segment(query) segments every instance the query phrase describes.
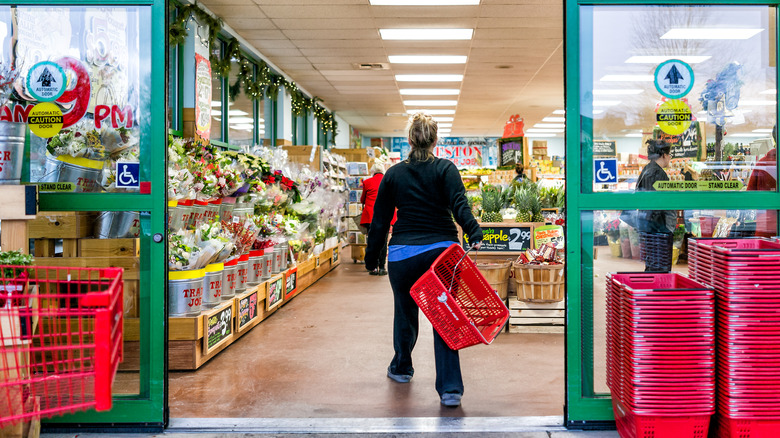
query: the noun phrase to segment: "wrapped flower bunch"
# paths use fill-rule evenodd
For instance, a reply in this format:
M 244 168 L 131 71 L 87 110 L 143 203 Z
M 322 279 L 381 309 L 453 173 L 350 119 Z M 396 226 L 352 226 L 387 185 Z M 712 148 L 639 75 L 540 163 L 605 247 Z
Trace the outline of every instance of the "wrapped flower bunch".
M 560 257 L 559 252 L 553 244 L 545 244 L 536 249 L 529 249 L 524 252 L 516 259 L 516 263 L 520 264 L 541 265 L 558 265 L 563 264 L 562 258 Z

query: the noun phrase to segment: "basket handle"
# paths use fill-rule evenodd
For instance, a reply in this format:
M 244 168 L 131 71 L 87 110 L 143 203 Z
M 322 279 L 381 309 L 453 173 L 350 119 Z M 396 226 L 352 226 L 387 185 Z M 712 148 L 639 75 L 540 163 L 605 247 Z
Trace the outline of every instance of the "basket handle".
M 453 284 L 454 286 L 454 281 L 456 277 L 458 267 L 471 250 L 474 249 L 475 251 L 475 264 L 476 262 L 476 258 L 478 251 L 476 248 L 478 242 L 477 242 L 469 246 L 468 250 L 465 251 L 463 255 L 453 269 L 450 287 L 449 287 L 448 291 L 451 295 Z

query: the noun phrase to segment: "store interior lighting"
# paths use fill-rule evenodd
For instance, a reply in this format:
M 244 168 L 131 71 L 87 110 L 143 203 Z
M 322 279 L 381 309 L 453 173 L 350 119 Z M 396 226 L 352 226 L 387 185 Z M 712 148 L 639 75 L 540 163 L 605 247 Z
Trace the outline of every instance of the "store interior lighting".
M 460 89 L 410 89 L 400 89 L 400 94 L 403 95 L 431 96 L 441 96 L 460 95 Z
M 629 133 L 624 135 L 626 137 L 636 137 L 640 138 L 644 136 L 643 135 L 642 133 Z
M 538 138 L 557 137 L 557 134 L 553 133 L 533 133 L 535 134 L 530 134 L 526 136 L 528 139 Z
M 649 55 L 645 56 L 632 56 L 625 61 L 625 63 L 648 64 L 659 64 L 672 59 L 680 60 L 689 64 L 695 64 L 703 62 L 710 59 L 712 56 L 704 55 L 700 56 L 684 55 L 674 56 L 676 55 Z
M 397 82 L 462 82 L 463 78 L 463 75 L 455 74 L 400 74 L 395 76 Z
M 555 117 L 549 116 L 551 117 L 544 117 L 541 122 L 562 123 L 566 121 L 565 117 Z
M 592 103 L 593 106 L 614 106 L 618 105 L 622 102 L 618 100 L 594 100 Z
M 748 106 L 765 106 L 776 105 L 778 101 L 774 100 L 752 100 L 749 99 L 745 100 L 741 100 L 739 101 L 739 105 Z
M 672 28 L 659 38 L 662 39 L 695 39 L 718 40 L 744 40 L 750 38 L 765 30 L 761 28 Z
M 730 138 L 731 137 L 749 137 L 760 138 L 766 137 L 770 136 L 764 133 L 758 133 L 752 132 L 750 133 L 729 133 Z
M 450 109 L 412 109 L 407 111 L 407 114 L 411 115 L 417 113 L 421 112 L 430 115 L 454 115 L 456 110 Z
M 777 94 L 777 89 L 768 89 L 758 93 L 763 95 L 766 94 Z
M 452 127 L 452 123 L 437 123 L 438 128 L 450 128 Z
M 252 118 L 248 117 L 230 117 L 228 121 L 229 124 L 236 124 L 253 123 L 254 121 Z
M 395 64 L 465 64 L 467 61 L 467 56 L 434 55 L 390 55 L 388 58 L 389 62 Z
M 459 6 L 478 5 L 480 4 L 480 0 L 369 0 L 370 5 L 377 6 Z
M 241 110 L 236 110 L 230 110 L 228 111 L 228 115 L 233 116 L 241 116 L 250 115 L 246 112 Z
M 763 128 L 761 129 L 755 129 L 751 132 L 758 133 L 772 133 L 773 129 L 771 128 Z
M 220 101 L 211 101 L 211 107 L 220 107 L 222 106 L 222 102 Z
M 565 128 L 565 124 L 555 123 L 538 123 L 533 125 L 534 128 Z
M 473 29 L 455 28 L 442 29 L 432 28 L 422 28 L 418 29 L 379 29 L 381 38 L 385 40 L 470 40 L 473 35 Z
M 609 96 L 626 95 L 635 95 L 640 94 L 645 91 L 641 89 L 593 89 L 592 92 L 594 96 L 599 95 Z
M 406 106 L 457 106 L 457 100 L 407 100 L 402 103 Z
M 454 121 L 454 117 L 433 117 L 433 121 L 434 120 L 438 122 L 452 122 Z
M 553 110 L 553 114 L 560 115 L 565 115 L 566 113 L 567 112 L 563 109 Z
M 538 128 L 530 128 L 525 130 L 527 131 L 525 132 L 532 133 L 562 133 L 566 130 L 562 129 L 558 129 Z
M 600 81 L 605 82 L 654 82 L 654 75 L 630 74 L 609 74 L 611 75 L 606 75 L 601 78 Z

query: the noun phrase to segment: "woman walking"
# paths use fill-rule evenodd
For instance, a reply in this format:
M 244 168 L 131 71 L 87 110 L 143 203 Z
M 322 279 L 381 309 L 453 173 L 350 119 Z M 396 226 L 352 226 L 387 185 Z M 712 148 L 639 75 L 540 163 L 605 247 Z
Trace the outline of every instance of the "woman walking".
M 450 245 L 458 242 L 457 228 L 452 218 L 462 227 L 470 242 L 479 245 L 482 239 L 482 232 L 470 209 L 459 172 L 451 161 L 436 158 L 433 153 L 437 138 L 437 123 L 428 114 L 416 113 L 409 119 L 408 136 L 411 151 L 407 159 L 387 171 L 380 185 L 368 238 L 365 260 L 366 269 L 370 271 L 377 267 L 380 252 L 396 207 L 397 216 L 388 250 L 388 273 L 394 296 L 394 321 L 393 340 L 395 354 L 387 370 L 387 377 L 399 383 L 408 383 L 414 374 L 411 355 L 418 336 L 418 308 L 410 294 L 411 287 L 430 267 L 437 257 Z M 443 405 L 450 407 L 459 407 L 464 390 L 458 352 L 449 348 L 443 339 L 434 330 L 434 343 L 436 378 L 435 386 Z

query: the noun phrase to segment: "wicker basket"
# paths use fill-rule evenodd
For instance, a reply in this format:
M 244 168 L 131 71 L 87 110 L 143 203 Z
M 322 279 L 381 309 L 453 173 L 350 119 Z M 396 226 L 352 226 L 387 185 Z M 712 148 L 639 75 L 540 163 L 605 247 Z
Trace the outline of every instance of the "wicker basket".
M 491 263 L 476 263 L 478 269 L 488 282 L 496 291 L 499 296 L 502 300 L 506 300 L 508 294 L 507 289 L 512 263 L 510 260 L 505 262 Z
M 533 265 L 521 264 L 514 262 L 513 265 L 517 290 L 517 296 L 520 301 L 539 303 L 548 303 L 559 302 L 564 299 L 564 264 L 554 265 Z

